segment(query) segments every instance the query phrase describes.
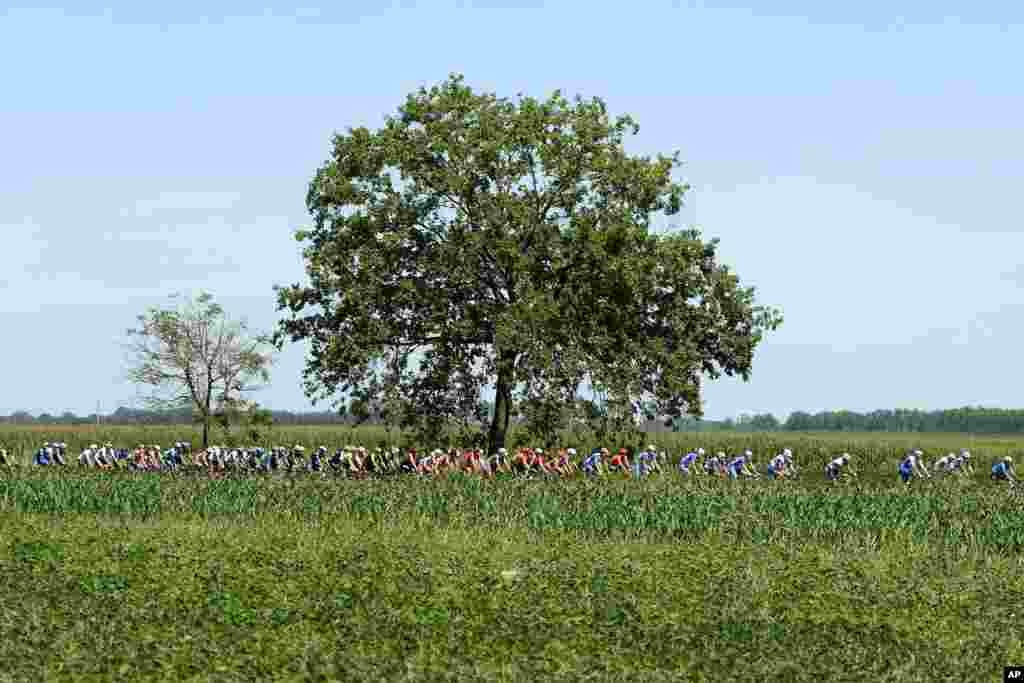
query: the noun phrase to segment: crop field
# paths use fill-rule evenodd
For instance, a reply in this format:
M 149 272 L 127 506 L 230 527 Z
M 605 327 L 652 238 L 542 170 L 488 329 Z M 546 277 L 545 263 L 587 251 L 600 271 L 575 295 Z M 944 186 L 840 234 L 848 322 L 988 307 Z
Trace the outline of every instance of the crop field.
M 0 470 L 0 681 L 70 680 L 277 681 L 521 680 L 654 681 L 997 681 L 1008 664 L 1024 662 L 1024 496 L 988 480 L 989 461 L 1020 450 L 1021 440 L 946 434 L 661 434 L 642 437 L 675 454 L 692 447 L 733 452 L 750 447 L 763 467 L 769 453 L 788 445 L 804 472 L 794 481 L 687 479 L 671 471 L 638 481 L 617 477 L 556 480 L 401 477 L 355 480 L 279 474 L 213 480 L 200 474 L 104 472 L 27 467 L 29 453 L 45 440 L 66 440 L 72 458 L 88 442 L 167 443 L 189 437 L 187 430 L 166 427 L 34 430 L 0 429 L 0 446 L 20 455 L 25 465 Z M 896 475 L 896 459 L 912 446 L 931 455 L 970 447 L 979 472 L 972 478 L 935 479 L 902 485 Z M 271 443 L 375 446 L 388 438 L 382 429 L 274 428 Z M 844 449 L 858 456 L 859 478 L 825 483 L 820 466 Z M 583 437 L 568 443 L 582 450 L 596 444 Z

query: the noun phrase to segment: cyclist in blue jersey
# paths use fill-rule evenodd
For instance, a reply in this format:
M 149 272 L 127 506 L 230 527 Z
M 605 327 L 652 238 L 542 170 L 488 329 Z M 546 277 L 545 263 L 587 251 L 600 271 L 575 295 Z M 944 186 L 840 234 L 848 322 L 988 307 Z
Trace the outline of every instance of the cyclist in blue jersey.
M 795 476 L 796 472 L 790 449 L 785 449 L 775 456 L 769 461 L 768 468 L 769 476 L 774 479 L 786 478 Z
M 923 460 L 923 451 L 916 449 L 907 454 L 900 463 L 898 469 L 901 479 L 905 483 L 909 483 L 912 478 L 931 478 L 931 474 L 928 472 Z
M 655 472 L 660 472 L 660 462 L 666 458 L 664 451 L 659 454 L 654 444 L 649 444 L 646 451 L 640 455 L 640 459 L 644 464 L 648 473 Z
M 318 472 L 322 471 L 323 465 L 322 460 L 328 456 L 328 448 L 325 446 L 321 446 L 311 455 L 308 467 L 310 471 Z
M 689 452 L 680 459 L 678 466 L 679 471 L 688 477 L 691 473 L 691 468 L 695 468 L 699 458 L 704 454 L 704 448 L 699 448 L 698 450 Z
M 727 466 L 728 476 L 732 479 L 737 479 L 741 477 L 750 478 L 757 478 L 759 475 L 752 468 L 753 455 L 749 448 L 745 453 L 732 459 Z
M 991 478 L 997 481 L 1005 481 L 1009 482 L 1010 486 L 1015 486 L 1017 479 L 1013 467 L 1013 460 L 1011 456 L 1007 455 L 1000 461 L 993 464 Z
M 595 448 L 588 457 L 584 459 L 582 468 L 585 475 L 590 476 L 597 476 L 601 474 L 602 466 L 602 452 L 600 448 Z
M 658 459 L 658 454 L 654 445 L 648 445 L 646 449 L 637 455 L 632 468 L 634 478 L 640 478 L 644 477 L 658 469 L 657 461 Z
M 47 466 L 51 464 L 49 453 L 48 443 L 35 452 L 33 463 L 40 466 Z

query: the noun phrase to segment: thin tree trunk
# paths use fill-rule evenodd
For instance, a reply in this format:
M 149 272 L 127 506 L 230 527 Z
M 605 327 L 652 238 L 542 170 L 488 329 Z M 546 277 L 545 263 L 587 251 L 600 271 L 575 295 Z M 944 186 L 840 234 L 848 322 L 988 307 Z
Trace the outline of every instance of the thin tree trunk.
M 498 449 L 504 447 L 505 440 L 512 410 L 512 385 L 514 376 L 513 359 L 504 356 L 500 365 L 496 386 L 496 391 L 494 411 L 489 433 L 488 444 L 489 453 L 496 453 Z
M 204 398 L 205 400 L 205 409 L 203 412 L 203 425 L 204 429 L 203 434 L 204 446 L 204 450 L 208 448 L 208 439 L 209 425 L 211 418 L 211 410 L 213 383 L 213 373 L 209 363 L 207 363 L 207 371 L 206 390 Z

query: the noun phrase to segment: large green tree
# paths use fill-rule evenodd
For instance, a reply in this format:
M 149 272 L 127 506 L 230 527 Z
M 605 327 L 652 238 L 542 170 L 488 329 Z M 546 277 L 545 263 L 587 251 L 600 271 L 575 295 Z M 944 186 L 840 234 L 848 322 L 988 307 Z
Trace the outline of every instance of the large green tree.
M 601 392 L 610 413 L 628 419 L 632 398 L 655 401 L 661 414 L 701 414 L 701 380 L 727 374 L 749 378 L 755 345 L 782 320 L 776 310 L 755 305 L 753 288 L 742 288 L 736 276 L 716 259 L 717 240 L 706 241 L 693 229 L 656 233 L 653 218 L 678 213 L 688 186 L 673 179 L 679 155 L 650 157 L 627 155 L 622 141 L 640 129 L 630 116 L 612 118 L 600 98 L 568 100 L 558 92 L 543 101 L 521 95 L 514 100 L 472 90 L 458 74 L 412 94 L 380 130 L 356 128 L 334 136 L 332 154 L 313 177 L 306 200 L 313 224 L 295 233 L 303 248 L 309 283 L 278 288 L 278 308 L 290 314 L 278 324 L 277 342 L 307 340 L 312 344 L 304 375 L 306 392 L 314 401 L 383 391 L 402 397 L 407 423 L 419 425 L 471 419 L 485 389 L 495 393 L 487 440 L 491 450 L 503 445 L 516 400 L 571 402 L 584 389 Z

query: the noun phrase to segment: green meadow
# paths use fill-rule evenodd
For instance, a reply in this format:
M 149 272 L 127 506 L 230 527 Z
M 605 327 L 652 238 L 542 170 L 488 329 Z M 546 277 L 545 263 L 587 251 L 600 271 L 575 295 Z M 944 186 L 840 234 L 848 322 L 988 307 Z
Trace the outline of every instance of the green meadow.
M 483 480 L 457 475 L 431 480 L 402 477 L 356 481 L 300 475 L 217 479 L 193 473 L 147 474 L 11 467 L 0 472 L 0 681 L 336 681 L 681 681 L 997 681 L 1007 664 L 1024 662 L 1024 498 L 988 480 L 988 462 L 1018 447 L 1012 439 L 976 440 L 964 435 L 669 434 L 648 438 L 661 446 L 767 450 L 789 444 L 805 471 L 795 482 L 686 480 L 672 471 L 643 480 Z M 976 477 L 898 484 L 894 459 L 911 444 L 933 451 L 970 447 L 979 463 Z M 274 436 L 279 442 L 336 445 L 377 440 L 381 435 L 305 427 Z M 857 453 L 860 476 L 851 482 L 824 483 L 819 466 L 836 449 Z M 127 427 L 109 438 L 119 443 L 176 441 L 181 430 L 142 434 Z M 24 433 L 0 430 L 0 443 L 9 444 Z M 30 434 L 37 441 L 63 436 Z

